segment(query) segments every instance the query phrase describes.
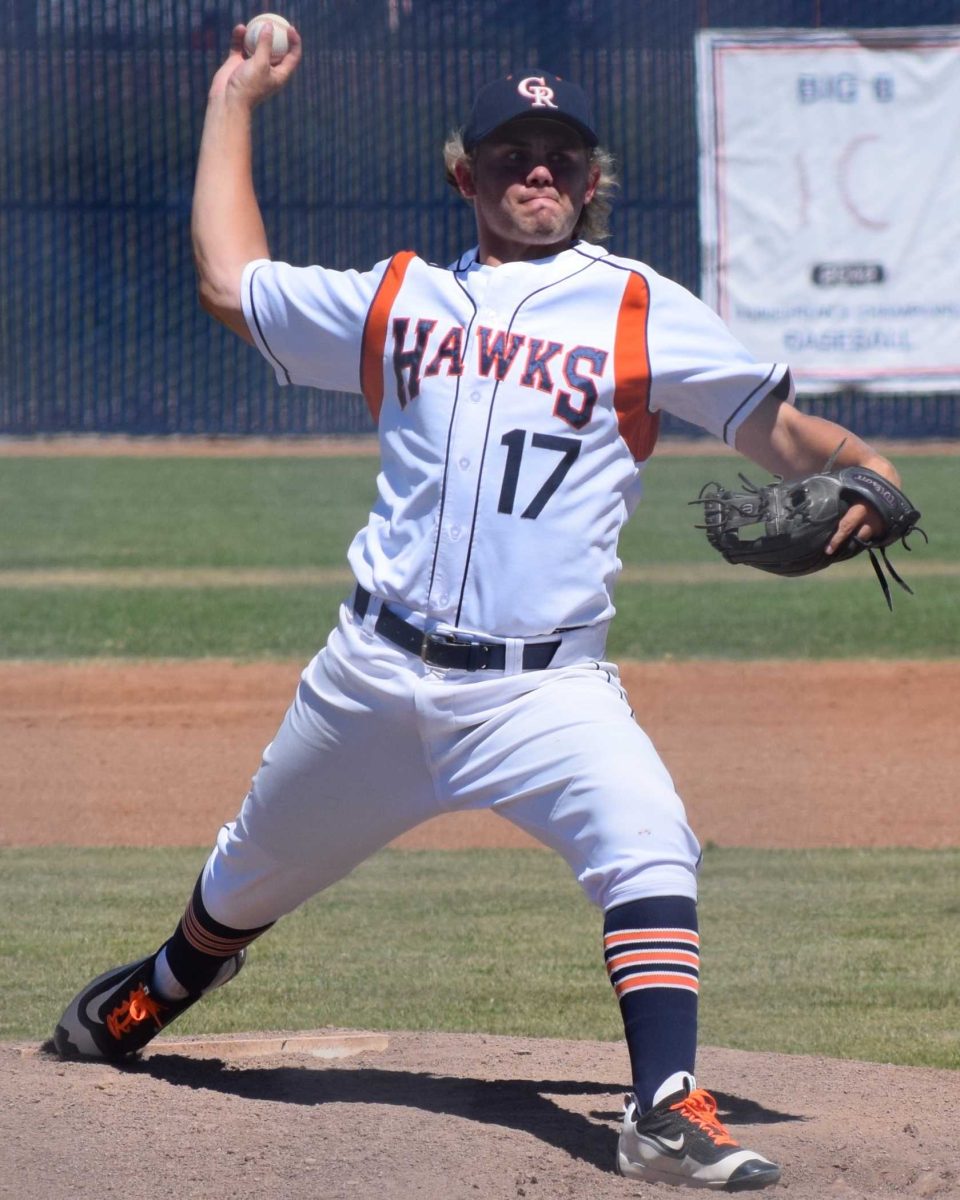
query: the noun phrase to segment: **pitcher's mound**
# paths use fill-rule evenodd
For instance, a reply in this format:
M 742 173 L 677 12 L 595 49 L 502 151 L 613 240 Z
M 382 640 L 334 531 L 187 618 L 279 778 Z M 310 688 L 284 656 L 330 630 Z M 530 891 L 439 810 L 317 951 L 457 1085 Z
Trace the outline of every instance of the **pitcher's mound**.
M 122 1069 L 96 1063 L 64 1063 L 32 1046 L 0 1044 L 0 1141 L 5 1169 L 0 1184 L 21 1200 L 79 1200 L 112 1195 L 151 1198 L 269 1197 L 284 1200 L 609 1200 L 643 1196 L 678 1197 L 686 1192 L 619 1179 L 612 1168 L 626 1079 L 624 1049 L 619 1044 L 467 1035 L 321 1030 L 304 1033 L 261 1033 L 221 1038 L 158 1039 L 142 1060 Z M 960 1133 L 954 1110 L 958 1079 L 953 1072 L 704 1048 L 697 1077 L 718 1096 L 721 1116 L 738 1140 L 783 1164 L 783 1182 L 771 1191 L 798 1200 L 886 1200 L 895 1197 L 960 1198 Z

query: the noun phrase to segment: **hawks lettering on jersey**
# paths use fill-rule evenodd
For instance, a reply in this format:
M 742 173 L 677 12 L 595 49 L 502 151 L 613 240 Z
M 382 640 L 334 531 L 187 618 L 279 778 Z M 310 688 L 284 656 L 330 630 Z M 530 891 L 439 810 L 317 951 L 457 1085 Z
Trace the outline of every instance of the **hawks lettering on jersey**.
M 563 343 L 480 326 L 475 337 L 478 376 L 502 382 L 512 377 L 522 386 L 538 389 L 554 396 L 554 414 L 576 428 L 582 428 L 589 420 L 599 395 L 596 380 L 602 377 L 608 360 L 608 352 L 592 346 L 576 345 L 568 349 Z M 420 395 L 421 378 L 442 375 L 460 377 L 463 373 L 467 330 L 461 325 L 454 325 L 444 332 L 438 332 L 436 320 L 398 317 L 392 319 L 392 359 L 399 403 L 402 408 Z

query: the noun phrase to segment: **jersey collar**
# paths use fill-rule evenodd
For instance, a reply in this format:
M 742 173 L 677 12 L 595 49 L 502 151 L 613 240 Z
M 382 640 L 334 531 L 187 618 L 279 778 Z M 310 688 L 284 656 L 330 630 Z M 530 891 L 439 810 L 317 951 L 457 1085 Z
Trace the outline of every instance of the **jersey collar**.
M 499 267 L 489 267 L 478 262 L 479 247 L 475 246 L 465 251 L 451 264 L 449 269 L 458 276 L 475 271 L 494 271 L 506 268 L 519 268 L 551 275 L 557 267 L 562 272 L 567 271 L 575 258 L 585 256 L 593 258 L 601 258 L 607 256 L 608 252 L 605 248 L 578 239 L 572 246 L 558 254 L 539 259 L 516 263 L 504 264 Z

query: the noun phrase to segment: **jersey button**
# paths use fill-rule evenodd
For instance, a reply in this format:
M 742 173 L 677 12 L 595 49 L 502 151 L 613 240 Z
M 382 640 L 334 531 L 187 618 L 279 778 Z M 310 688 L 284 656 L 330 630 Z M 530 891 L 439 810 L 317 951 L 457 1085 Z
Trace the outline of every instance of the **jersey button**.
M 455 541 L 459 540 L 462 534 L 461 526 L 453 525 L 449 529 L 449 536 L 451 540 Z
M 459 465 L 462 470 L 467 470 L 470 465 L 470 460 L 465 457 L 461 457 L 459 461 Z
M 470 398 L 472 401 L 476 402 L 480 400 L 481 396 L 480 392 L 475 391 L 471 393 Z

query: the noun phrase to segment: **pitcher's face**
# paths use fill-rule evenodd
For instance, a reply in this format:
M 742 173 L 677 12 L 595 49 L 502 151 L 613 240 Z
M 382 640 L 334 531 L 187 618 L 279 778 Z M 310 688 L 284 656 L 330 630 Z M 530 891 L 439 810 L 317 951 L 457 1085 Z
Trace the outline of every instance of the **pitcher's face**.
M 583 207 L 594 195 L 600 169 L 590 164 L 588 150 L 576 131 L 557 121 L 524 118 L 509 123 L 477 147 L 472 171 L 464 170 L 458 178 L 463 194 L 474 200 L 482 256 L 498 261 L 545 257 L 568 247 Z

